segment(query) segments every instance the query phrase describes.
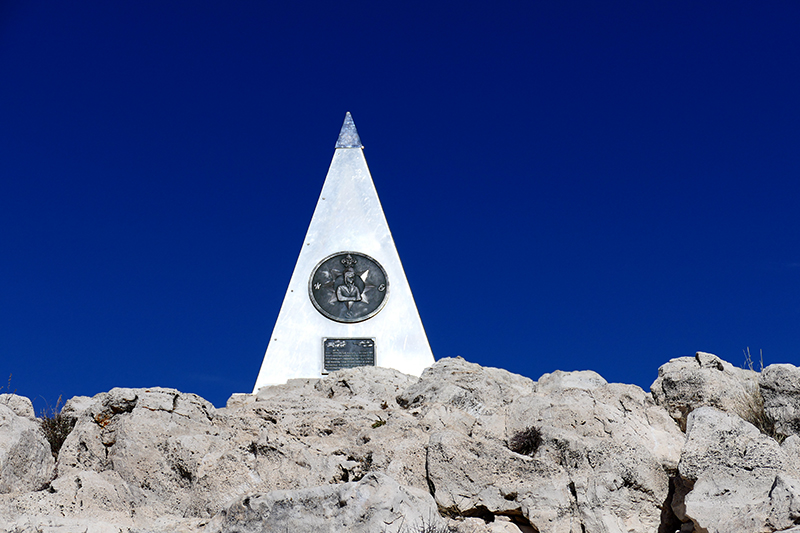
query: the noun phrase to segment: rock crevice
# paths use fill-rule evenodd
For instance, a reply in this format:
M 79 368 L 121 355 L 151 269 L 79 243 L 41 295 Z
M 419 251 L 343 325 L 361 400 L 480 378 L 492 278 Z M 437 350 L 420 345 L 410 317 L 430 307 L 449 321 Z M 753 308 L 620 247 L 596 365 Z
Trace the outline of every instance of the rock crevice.
M 164 388 L 124 389 L 69 400 L 61 413 L 76 422 L 55 462 L 26 398 L 0 395 L 0 529 L 7 531 L 231 532 L 299 530 L 404 533 L 450 529 L 464 533 L 688 532 L 791 531 L 800 523 L 800 370 L 791 365 L 773 365 L 760 372 L 738 369 L 714 355 L 700 352 L 695 357 L 673 359 L 661 367 L 649 394 L 634 385 L 608 383 L 594 371 L 552 372 L 535 381 L 503 370 L 479 366 L 458 358 L 440 360 L 417 378 L 374 366 L 343 370 L 317 380 L 303 379 L 260 390 L 256 395 L 236 394 L 219 410 L 198 396 Z M 769 424 L 761 424 L 751 415 L 755 411 Z

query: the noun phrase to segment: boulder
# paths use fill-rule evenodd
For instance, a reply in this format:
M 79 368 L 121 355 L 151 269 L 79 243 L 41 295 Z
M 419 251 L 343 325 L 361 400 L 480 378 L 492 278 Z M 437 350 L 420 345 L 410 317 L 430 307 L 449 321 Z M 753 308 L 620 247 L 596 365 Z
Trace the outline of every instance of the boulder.
M 261 490 L 294 489 L 323 484 L 357 481 L 369 471 L 379 471 L 391 476 L 401 484 L 426 489 L 425 470 L 425 445 L 429 437 L 417 418 L 397 405 L 393 398 L 419 379 L 391 369 L 375 367 L 362 367 L 334 372 L 320 380 L 295 380 L 285 385 L 261 388 L 255 402 L 235 410 L 220 410 L 230 425 L 238 427 L 254 427 L 251 417 L 256 418 L 263 427 L 258 436 L 257 450 L 273 448 L 278 452 L 268 452 L 260 461 L 268 459 L 273 468 L 266 467 L 262 477 L 271 481 Z
M 566 372 L 559 370 L 552 373 L 547 373 L 541 376 L 537 382 L 537 391 L 541 393 L 571 388 L 587 390 L 592 390 L 603 385 L 607 384 L 606 380 L 596 372 L 592 371 L 578 371 Z
M 650 389 L 656 403 L 665 407 L 669 413 L 679 424 L 685 431 L 688 414 L 698 407 L 706 405 L 728 412 L 737 413 L 742 410 L 742 406 L 758 387 L 758 373 L 751 370 L 740 369 L 712 354 L 697 351 L 695 357 L 682 357 L 671 360 L 659 368 L 658 377 L 652 385 Z
M 31 400 L 27 397 L 6 393 L 4 394 L 0 394 L 0 405 L 4 405 L 9 408 L 18 416 L 32 419 L 36 418 L 34 409 Z
M 632 385 L 610 384 L 595 372 L 552 372 L 535 381 L 498 369 L 480 367 L 458 358 L 440 360 L 417 379 L 385 368 L 365 367 L 337 371 L 321 379 L 301 379 L 260 390 L 256 395 L 236 395 L 220 410 L 195 395 L 164 388 L 124 389 L 69 400 L 61 413 L 76 422 L 59 455 L 54 475 L 52 457 L 36 422 L 24 416 L 25 402 L 9 397 L 17 409 L 0 403 L 0 469 L 11 466 L 12 476 L 0 470 L 0 481 L 28 479 L 29 483 L 0 493 L 0 531 L 162 532 L 326 530 L 407 532 L 445 528 L 439 513 L 453 517 L 446 525 L 459 533 L 574 532 L 775 531 L 800 525 L 800 436 L 792 432 L 780 445 L 734 414 L 740 397 L 765 400 L 761 411 L 774 414 L 786 435 L 793 426 L 793 366 L 774 365 L 763 372 L 758 393 L 756 373 L 737 369 L 707 353 L 694 358 L 682 358 L 663 365 L 651 395 Z M 19 459 L 40 445 L 42 458 Z M 44 464 L 45 474 L 36 474 L 36 465 Z
M 532 394 L 536 389 L 536 383 L 528 378 L 500 369 L 480 366 L 457 357 L 441 359 L 425 370 L 419 380 L 396 397 L 397 404 L 406 409 L 414 416 L 421 416 L 425 431 L 437 431 L 445 429 L 454 429 L 470 435 L 482 435 L 488 438 L 505 438 L 505 407 L 521 396 Z
M 416 377 L 407 375 L 393 369 L 378 367 L 360 367 L 337 371 L 330 374 L 323 379 L 314 381 L 314 389 L 332 398 L 335 397 L 339 399 L 348 398 L 348 405 L 358 408 L 360 406 L 366 409 L 385 409 L 394 402 L 397 395 L 404 391 L 420 380 Z
M 576 376 L 561 375 L 559 379 L 549 379 L 546 390 L 518 397 L 503 409 L 506 439 L 493 439 L 481 434 L 468 435 L 454 431 L 440 431 L 431 436 L 427 456 L 428 479 L 438 505 L 452 513 L 489 518 L 495 515 L 509 516 L 542 532 L 599 531 L 658 531 L 663 521 L 662 514 L 668 509 L 669 479 L 676 472 L 683 436 L 676 423 L 641 389 L 632 385 L 602 384 L 593 376 L 588 385 L 584 374 Z M 508 450 L 505 441 L 529 427 L 537 428 L 542 441 L 529 457 Z
M 536 389 L 536 383 L 528 378 L 500 369 L 482 366 L 468 362 L 460 357 L 441 359 L 425 370 L 417 383 L 409 387 L 395 398 L 400 406 L 413 410 L 425 405 L 430 406 L 436 404 L 451 405 L 476 416 L 489 414 L 501 407 L 511 403 L 518 397 L 533 393 Z
M 425 491 L 401 485 L 388 476 L 378 473 L 370 473 L 359 481 L 290 491 L 276 491 L 260 494 L 249 494 L 239 498 L 215 516 L 204 530 L 209 533 L 259 533 L 267 531 L 313 531 L 317 533 L 360 533 L 421 531 L 427 526 L 426 531 L 437 531 L 444 527 L 444 520 L 439 517 L 433 498 Z
M 512 517 L 500 516 L 496 516 L 493 520 L 487 521 L 481 518 L 463 517 L 455 520 L 451 520 L 448 525 L 449 531 L 445 530 L 440 533 L 537 533 L 530 525 L 521 524 Z
M 125 502 L 138 516 L 151 521 L 166 514 L 207 519 L 221 510 L 228 502 L 247 493 L 297 489 L 358 480 L 371 471 L 382 471 L 410 485 L 426 489 L 424 463 L 427 438 L 417 419 L 398 407 L 393 398 L 418 379 L 389 369 L 373 367 L 336 372 L 321 380 L 295 380 L 285 385 L 262 388 L 253 399 L 233 402 L 231 408 L 217 409 L 201 398 L 171 389 L 113 389 L 89 399 L 68 402 L 65 408 L 77 422 L 59 454 L 58 472 L 67 477 L 81 471 L 114 472 L 125 485 L 121 492 L 132 496 Z
M 25 416 L 26 410 L 18 408 L 25 402 L 12 402 L 23 415 L 19 414 L 9 406 L 0 403 L 0 494 L 25 492 L 39 490 L 46 486 L 51 481 L 54 465 L 54 461 L 49 444 L 46 440 L 37 422 Z
M 679 471 L 685 490 L 677 494 L 672 504 L 678 518 L 693 521 L 696 530 L 712 533 L 727 533 L 733 531 L 777 531 L 797 525 L 800 515 L 800 484 L 797 466 L 776 441 L 760 432 L 756 427 L 737 416 L 705 406 L 694 410 L 688 417 L 687 436 L 679 465 Z
M 777 434 L 785 436 L 794 435 L 800 435 L 800 368 L 790 364 L 773 364 L 763 369 L 759 377 L 759 387 L 763 402 L 763 407 L 766 415 L 774 426 L 774 430 Z
M 134 501 L 142 498 L 140 494 L 132 493 L 131 488 L 114 472 L 74 471 L 67 475 L 57 477 L 46 490 L 19 495 L 15 498 L 0 498 L 0 517 L 11 520 L 7 523 L 0 522 L 3 531 L 51 531 L 55 532 L 88 531 L 126 531 L 133 525 L 132 510 Z
M 66 401 L 61 410 L 61 414 L 75 420 L 80 416 L 80 414 L 94 405 L 95 401 L 92 397 L 82 396 L 76 396 Z
M 123 488 L 115 486 L 114 492 L 119 493 L 124 508 L 152 517 L 167 513 L 195 516 L 210 513 L 205 497 L 219 496 L 203 485 L 204 464 L 219 460 L 209 468 L 212 476 L 224 468 L 225 460 L 213 454 L 224 445 L 213 425 L 214 406 L 197 396 L 163 388 L 137 389 L 116 388 L 106 393 L 98 394 L 89 401 L 68 402 L 65 408 L 76 417 L 76 424 L 60 451 L 57 466 L 60 477 L 70 478 L 87 471 L 114 476 Z M 106 510 L 115 511 L 119 508 L 112 498 L 106 498 Z M 220 485 L 226 480 L 216 479 Z
M 577 523 L 574 516 L 575 504 L 571 491 L 568 471 L 546 459 L 523 456 L 512 452 L 497 442 L 473 439 L 452 430 L 432 434 L 427 453 L 427 465 L 430 488 L 439 507 L 452 515 L 476 516 L 490 519 L 497 515 L 522 518 L 539 531 L 570 531 L 561 527 L 566 523 Z

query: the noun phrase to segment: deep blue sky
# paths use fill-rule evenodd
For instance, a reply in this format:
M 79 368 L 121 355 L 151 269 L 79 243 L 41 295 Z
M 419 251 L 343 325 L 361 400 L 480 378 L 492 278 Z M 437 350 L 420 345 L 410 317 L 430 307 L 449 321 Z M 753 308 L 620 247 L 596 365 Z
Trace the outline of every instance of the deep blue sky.
M 232 392 L 250 392 L 334 150 L 345 111 L 351 111 L 434 353 L 503 368 L 537 379 L 544 371 L 594 369 L 609 380 L 649 387 L 664 361 L 703 349 L 741 365 L 743 348 L 763 349 L 765 363 L 800 361 L 800 6 L 797 2 L 338 2 L 29 2 L 0 0 L 0 384 L 36 400 L 39 407 L 62 396 L 92 395 L 117 386 L 178 388 L 222 405 Z

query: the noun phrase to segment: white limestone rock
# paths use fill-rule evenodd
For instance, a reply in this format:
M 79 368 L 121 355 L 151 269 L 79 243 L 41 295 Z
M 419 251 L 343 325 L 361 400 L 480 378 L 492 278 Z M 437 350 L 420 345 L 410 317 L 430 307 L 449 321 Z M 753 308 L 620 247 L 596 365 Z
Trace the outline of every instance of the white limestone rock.
M 410 409 L 437 404 L 451 405 L 474 415 L 486 414 L 512 402 L 519 396 L 531 394 L 536 391 L 536 383 L 528 378 L 500 369 L 482 366 L 468 362 L 460 357 L 441 359 L 424 371 L 419 381 L 397 396 L 397 403 L 403 407 Z
M 235 402 L 230 408 L 216 409 L 200 397 L 170 389 L 117 389 L 68 405 L 77 422 L 59 455 L 58 472 L 66 477 L 80 471 L 114 472 L 124 484 L 123 492 L 135 495 L 126 502 L 136 515 L 152 520 L 164 514 L 201 518 L 212 516 L 233 499 L 247 493 L 299 488 L 358 480 L 373 469 L 392 475 L 403 483 L 425 489 L 424 444 L 428 440 L 417 419 L 397 406 L 393 398 L 418 379 L 392 370 L 374 367 L 336 372 L 322 380 L 298 380 L 283 386 L 262 388 L 253 401 Z
M 689 416 L 686 439 L 679 466 L 679 473 L 688 490 L 682 502 L 678 493 L 673 504 L 678 517 L 693 522 L 697 531 L 707 531 L 711 533 L 727 533 L 733 531 L 777 531 L 795 526 L 800 518 L 800 473 L 794 459 L 790 458 L 777 442 L 737 416 L 706 406 L 695 409 Z
M 566 388 L 549 387 L 549 391 L 519 396 L 503 410 L 507 440 L 520 431 L 532 426 L 540 430 L 543 442 L 530 458 L 508 450 L 504 439 L 493 439 L 480 433 L 470 435 L 456 431 L 443 431 L 433 434 L 428 446 L 427 467 L 431 488 L 439 506 L 457 514 L 473 515 L 490 514 L 523 517 L 537 530 L 542 532 L 599 531 L 657 531 L 667 504 L 669 478 L 676 470 L 684 437 L 675 422 L 640 388 L 630 385 L 593 383 L 589 390 L 568 385 L 583 382 L 584 376 L 564 376 L 553 383 L 563 383 Z
M 397 404 L 406 409 L 414 416 L 421 416 L 426 431 L 455 430 L 471 435 L 500 439 L 505 438 L 505 407 L 521 396 L 532 394 L 536 389 L 536 383 L 528 378 L 500 369 L 480 366 L 458 357 L 441 359 L 424 371 L 421 379 L 396 397 Z
M 72 419 L 77 419 L 80 415 L 83 412 L 94 405 L 95 400 L 91 397 L 83 396 L 76 396 L 67 400 L 61 410 L 61 414 Z
M 0 394 L 0 405 L 4 405 L 9 408 L 18 416 L 24 417 L 32 420 L 36 418 L 34 409 L 31 400 L 27 397 L 7 393 L 3 394 Z
M 401 485 L 388 476 L 378 473 L 369 473 L 361 481 L 289 491 L 275 491 L 263 494 L 251 494 L 237 499 L 214 517 L 205 529 L 206 533 L 261 533 L 267 531 L 312 531 L 316 533 L 374 533 L 378 532 L 397 533 L 416 530 L 424 524 L 434 527 L 444 527 L 444 520 L 439 517 L 433 498 L 425 491 Z
M 430 488 L 439 507 L 454 515 L 478 516 L 482 515 L 490 517 L 494 514 L 523 517 L 541 531 L 570 531 L 563 529 L 564 524 L 575 523 L 575 503 L 571 492 L 568 472 L 550 460 L 515 454 L 498 442 L 474 439 L 452 430 L 432 434 L 427 453 L 427 465 Z
M 363 367 L 341 370 L 330 374 L 323 379 L 314 381 L 314 388 L 330 397 L 335 397 L 341 399 L 344 395 L 349 399 L 348 403 L 358 401 L 365 408 L 375 409 L 383 405 L 393 405 L 398 394 L 399 394 L 418 382 L 419 378 L 405 374 L 393 369 L 378 367 Z
M 449 521 L 448 526 L 451 533 L 537 533 L 531 526 L 518 523 L 513 517 L 501 516 L 495 516 L 493 520 L 487 522 L 486 520 L 480 518 L 464 517 Z
M 22 416 L 4 404 L 0 404 L 0 494 L 25 492 L 39 490 L 50 482 L 54 466 L 54 461 L 49 444 L 46 440 L 37 422 L 25 416 L 26 410 L 18 407 L 25 402 L 15 402 Z
M 81 514 L 82 518 L 64 517 L 59 515 L 37 516 L 26 516 L 13 521 L 5 521 L 0 517 L 0 531 L 7 533 L 202 533 L 207 520 L 189 519 L 178 517 L 163 518 L 147 524 L 141 523 L 130 525 L 129 521 L 122 519 L 114 519 L 110 522 L 95 515 L 88 509 Z
M 741 411 L 742 405 L 758 386 L 758 373 L 736 367 L 712 354 L 697 351 L 695 357 L 682 357 L 671 360 L 659 368 L 658 377 L 652 385 L 650 390 L 657 404 L 664 406 L 672 417 L 685 429 L 688 414 L 698 407 L 706 405 L 728 412 L 736 413 Z
M 357 481 L 369 470 L 383 471 L 402 484 L 425 489 L 425 444 L 428 438 L 418 419 L 398 406 L 394 399 L 403 389 L 419 379 L 394 370 L 376 367 L 363 367 L 335 372 L 320 380 L 297 380 L 285 385 L 261 388 L 254 404 L 232 412 L 225 410 L 225 417 L 258 417 L 264 426 L 258 441 L 258 446 L 278 447 L 280 454 L 270 453 L 270 460 L 275 466 L 285 464 L 282 474 L 277 476 L 270 471 L 262 475 L 273 479 L 265 491 L 277 489 L 293 489 L 335 482 Z
M 776 432 L 784 436 L 795 435 L 800 435 L 800 368 L 790 364 L 773 364 L 763 369 L 759 377 L 759 389 L 763 399 L 764 409 L 767 415 L 774 423 Z
M 200 397 L 170 389 L 116 389 L 94 396 L 69 399 L 62 412 L 77 422 L 60 453 L 54 481 L 0 496 L 0 530 L 69 532 L 74 531 L 199 532 L 212 518 L 220 531 L 236 528 L 232 516 L 245 517 L 241 529 L 263 527 L 263 515 L 253 514 L 241 505 L 247 495 L 257 495 L 266 510 L 280 504 L 275 491 L 302 492 L 309 505 L 367 493 L 399 505 L 418 490 L 433 496 L 433 516 L 438 520 L 437 508 L 463 517 L 449 524 L 461 533 L 605 531 L 610 533 L 705 528 L 709 531 L 774 530 L 791 528 L 800 514 L 797 479 L 800 468 L 800 435 L 789 436 L 780 446 L 737 417 L 701 406 L 701 401 L 725 402 L 718 390 L 726 379 L 748 391 L 755 374 L 726 373 L 726 363 L 704 354 L 666 369 L 659 386 L 667 406 L 690 406 L 688 438 L 663 406 L 635 385 L 608 384 L 596 372 L 552 372 L 535 381 L 498 369 L 484 368 L 459 359 L 443 359 L 417 379 L 386 368 L 366 367 L 339 371 L 320 379 L 301 379 L 230 399 L 227 408 L 216 409 Z M 515 434 L 530 427 L 538 428 L 542 438 L 538 449 L 529 456 L 512 452 L 507 445 Z M 12 421 L 36 424 L 0 404 Z M 694 383 L 690 388 L 674 381 L 682 375 Z M 711 382 L 711 392 L 693 390 Z M 287 507 L 284 518 L 292 525 L 293 515 Z M 677 475 L 670 507 L 671 479 Z M 378 504 L 376 515 L 391 512 Z
M 135 505 L 143 500 L 142 495 L 124 482 L 116 472 L 73 471 L 66 475 L 59 476 L 52 482 L 48 489 L 19 495 L 14 498 L 0 496 L 0 516 L 9 522 L 0 521 L 0 527 L 4 531 L 51 531 L 55 532 L 86 531 L 127 531 L 134 523 L 133 516 Z
M 541 376 L 537 382 L 537 392 L 543 393 L 553 391 L 571 388 L 587 390 L 592 390 L 608 383 L 604 378 L 594 371 L 576 371 L 568 372 L 557 370 L 552 373 L 547 373 Z
M 131 531 L 128 527 L 116 525 L 92 518 L 80 519 L 73 519 L 54 516 L 31 519 L 25 518 L 12 522 L 5 522 L 0 518 L 0 526 L 5 533 L 128 533 Z
M 208 507 L 207 497 L 219 496 L 214 490 L 229 483 L 226 477 L 220 475 L 225 468 L 226 461 L 213 453 L 227 447 L 213 425 L 214 406 L 197 396 L 163 388 L 137 389 L 116 389 L 99 394 L 72 411 L 76 416 L 76 425 L 60 451 L 57 465 L 60 476 L 69 477 L 78 471 L 113 472 L 124 485 L 124 489 L 114 489 L 133 496 L 125 500 L 125 506 L 143 515 L 157 516 L 166 513 L 194 516 L 202 516 L 218 510 L 214 506 Z M 205 474 L 211 477 L 210 486 L 202 483 Z M 202 469 L 208 464 L 208 474 Z
M 243 393 L 233 393 L 229 398 L 226 403 L 226 408 L 235 408 L 242 407 L 246 405 L 250 404 L 257 400 L 255 394 Z

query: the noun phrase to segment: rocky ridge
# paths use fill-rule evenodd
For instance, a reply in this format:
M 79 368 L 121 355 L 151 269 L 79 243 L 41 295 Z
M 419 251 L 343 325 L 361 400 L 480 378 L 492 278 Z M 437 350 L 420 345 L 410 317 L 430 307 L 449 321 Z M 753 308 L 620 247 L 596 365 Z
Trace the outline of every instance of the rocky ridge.
M 225 408 L 217 409 L 198 396 L 164 388 L 124 389 L 68 400 L 62 412 L 74 426 L 55 459 L 26 398 L 0 394 L 0 530 L 17 533 L 172 532 L 235 533 L 292 531 L 388 533 L 615 532 L 800 532 L 800 369 L 791 365 L 772 365 L 759 372 L 739 369 L 713 355 L 700 352 L 694 357 L 675 358 L 661 367 L 649 393 L 633 385 L 608 383 L 594 371 L 554 372 L 535 381 L 500 369 L 483 367 L 458 358 L 440 360 L 417 378 L 384 368 L 366 367 L 338 371 L 320 380 L 294 380 L 284 385 L 262 388 L 257 395 L 233 395 Z

